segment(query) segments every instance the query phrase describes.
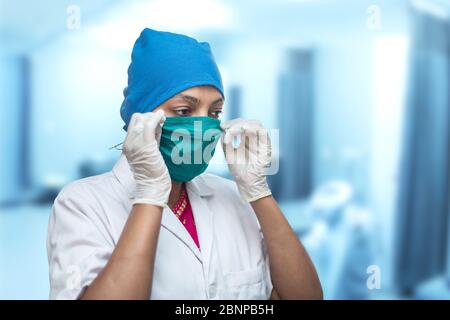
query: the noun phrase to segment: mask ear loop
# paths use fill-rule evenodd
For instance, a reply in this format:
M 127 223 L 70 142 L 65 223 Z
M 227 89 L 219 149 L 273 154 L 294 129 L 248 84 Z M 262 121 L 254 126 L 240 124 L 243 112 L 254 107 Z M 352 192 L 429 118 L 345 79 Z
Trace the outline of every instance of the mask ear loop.
M 117 148 L 121 145 L 123 145 L 123 141 L 122 143 L 117 144 L 109 148 L 108 150 L 113 150 L 113 149 L 121 151 L 124 149 L 122 148 Z
M 107 149 L 110 150 L 114 150 L 112 149 L 116 150 L 121 151 L 124 149 L 122 148 L 117 148 L 121 145 L 123 145 L 123 142 L 120 143 L 115 145 Z M 159 141 L 161 137 L 161 132 L 158 132 L 158 134 L 157 139 L 159 143 Z M 160 127 L 162 128 L 163 124 L 164 123 L 160 123 Z M 165 120 L 165 117 L 164 118 Z

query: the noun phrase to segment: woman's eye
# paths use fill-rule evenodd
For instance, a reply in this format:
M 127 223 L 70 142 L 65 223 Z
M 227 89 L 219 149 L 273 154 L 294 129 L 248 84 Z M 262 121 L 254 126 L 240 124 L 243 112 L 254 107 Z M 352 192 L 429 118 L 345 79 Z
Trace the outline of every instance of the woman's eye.
M 216 110 L 218 111 L 213 111 L 211 112 L 211 116 L 215 118 L 219 118 L 221 113 L 223 112 L 220 110 Z
M 179 116 L 185 116 L 189 115 L 190 111 L 188 108 L 182 108 L 178 109 L 175 109 L 174 112 Z

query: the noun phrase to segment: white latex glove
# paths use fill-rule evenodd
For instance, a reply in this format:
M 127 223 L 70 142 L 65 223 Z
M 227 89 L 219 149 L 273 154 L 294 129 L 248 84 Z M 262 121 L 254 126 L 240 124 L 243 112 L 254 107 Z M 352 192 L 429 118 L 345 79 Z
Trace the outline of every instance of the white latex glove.
M 161 125 L 165 122 L 165 117 L 162 109 L 156 112 L 140 113 L 134 113 L 129 124 L 123 148 L 123 151 L 128 161 L 130 168 L 133 173 L 136 184 L 133 194 L 132 204 L 141 203 L 151 204 L 163 207 L 167 205 L 169 196 L 171 189 L 171 180 L 165 163 L 159 149 L 159 143 L 161 135 Z
M 222 144 L 228 166 L 237 183 L 241 198 L 245 201 L 251 202 L 272 194 L 271 193 L 266 178 L 266 173 L 267 169 L 270 165 L 271 155 L 271 145 L 267 130 L 263 128 L 260 122 L 255 120 L 236 119 L 223 122 L 221 126 L 225 133 L 222 137 Z M 233 146 L 233 141 L 236 136 L 240 136 L 240 143 L 235 149 Z

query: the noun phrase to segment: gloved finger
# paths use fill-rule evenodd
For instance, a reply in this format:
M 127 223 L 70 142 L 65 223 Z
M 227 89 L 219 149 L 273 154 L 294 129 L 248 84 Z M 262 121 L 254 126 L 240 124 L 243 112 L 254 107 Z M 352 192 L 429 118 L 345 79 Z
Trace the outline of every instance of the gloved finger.
M 224 141 L 225 135 L 227 134 L 223 134 L 220 139 L 222 147 L 223 153 L 224 151 L 225 159 L 227 156 L 227 146 Z
M 140 115 L 140 113 L 133 113 L 128 125 L 128 130 L 133 129 Z
M 263 161 L 265 166 L 269 166 L 270 165 L 271 157 L 271 146 L 270 137 L 267 129 L 263 128 L 261 128 L 258 132 L 258 158 Z
M 238 147 L 244 144 L 242 142 L 248 140 L 247 137 L 256 137 L 256 130 L 261 127 L 260 121 L 254 120 L 247 120 L 241 119 L 227 129 L 224 131 L 228 134 L 226 138 L 226 143 L 230 143 L 235 137 L 239 136 L 241 142 Z
M 151 112 L 146 115 L 144 122 L 144 139 L 147 141 L 157 140 L 156 133 L 156 128 L 160 126 L 162 121 L 164 121 L 164 112 L 161 110 L 159 110 L 155 112 Z
M 239 135 L 243 132 L 243 128 L 241 124 L 238 124 L 233 126 L 228 129 L 228 132 L 233 135 Z
M 232 127 L 237 126 L 242 126 L 240 127 L 247 125 L 261 126 L 261 124 L 258 120 L 246 119 L 240 118 L 236 118 L 238 119 L 234 119 L 222 122 L 220 125 L 223 130 L 226 130 Z
M 248 126 L 247 124 L 247 126 L 244 130 L 242 137 L 243 140 L 245 144 L 245 153 L 246 159 L 250 159 L 250 154 L 257 154 L 258 145 L 258 141 L 257 132 L 259 128 L 255 126 Z
M 225 136 L 224 134 L 221 138 L 222 145 L 222 149 L 226 160 L 228 164 L 230 164 L 235 163 L 237 155 L 237 151 L 236 150 L 231 143 L 225 144 Z
M 265 128 L 260 128 L 257 130 L 258 142 L 259 144 L 266 147 L 270 147 L 270 137 L 267 129 Z
M 226 130 L 235 125 L 240 123 L 241 122 L 246 120 L 239 118 L 236 119 L 229 120 L 227 121 L 221 122 L 220 127 L 224 130 Z
M 160 121 L 159 124 L 158 126 L 157 124 L 155 131 L 156 139 L 158 143 L 159 146 L 161 138 L 162 132 L 162 127 L 167 117 L 163 116 Z
M 249 148 L 249 140 L 251 144 L 251 142 L 257 138 L 257 130 L 262 127 L 261 121 L 255 120 L 250 120 L 238 118 L 225 122 L 223 126 L 225 132 L 224 137 L 224 143 L 227 145 L 233 142 L 237 135 L 240 139 L 240 144 L 234 149 Z M 256 142 L 253 143 L 256 144 Z
M 262 127 L 260 123 L 256 121 L 252 122 L 247 122 L 243 127 L 244 132 L 243 133 L 243 137 L 245 138 L 246 144 L 246 148 L 250 150 L 256 150 L 257 146 L 258 138 L 258 132 Z
M 127 150 L 130 145 L 135 139 L 135 138 L 141 134 L 143 129 L 142 120 L 142 114 L 140 113 L 134 113 L 131 119 L 128 127 L 126 136 L 124 141 L 124 145 L 123 146 L 124 150 Z
M 222 135 L 224 143 L 224 144 L 228 145 L 232 140 L 232 136 L 228 129 L 227 128 L 224 132 L 223 137 Z
M 146 117 L 144 121 L 144 140 L 147 141 L 157 140 L 157 138 L 158 132 L 157 132 L 161 125 L 161 121 L 163 121 L 164 117 L 164 112 L 161 110 L 159 110 L 155 112 L 150 112 L 146 114 Z
M 157 126 L 157 128 L 155 130 L 155 138 L 159 146 L 160 143 L 162 132 L 161 126 Z
M 144 131 L 148 117 L 148 115 L 143 113 L 141 113 L 138 117 L 133 131 L 138 135 L 142 135 Z
M 245 132 L 250 135 L 257 135 L 257 130 L 263 127 L 260 121 L 256 120 L 247 120 L 246 122 L 242 124 L 242 126 Z
M 222 143 L 222 147 L 226 155 L 233 156 L 233 155 L 235 152 L 241 145 L 240 145 L 236 148 L 233 144 L 233 137 L 230 138 L 230 136 L 227 137 L 227 134 L 225 134 L 221 137 Z
M 244 121 L 246 122 L 242 125 L 245 127 L 263 127 L 261 122 L 258 120 L 253 119 L 249 119 Z
M 246 124 L 243 128 L 243 132 L 244 136 L 249 137 L 257 137 L 258 131 L 261 128 L 253 125 Z
M 237 137 L 238 138 L 242 141 L 242 136 L 243 130 L 241 126 L 234 126 L 225 131 L 224 137 L 224 141 L 226 145 L 233 144 L 233 143 Z M 232 145 L 234 146 L 232 147 L 240 147 L 238 146 Z
M 229 144 L 231 140 L 230 135 L 228 131 L 225 131 L 221 138 L 222 142 L 222 143 L 224 146 Z
M 144 115 L 141 113 L 134 113 L 132 116 L 128 129 L 128 132 L 133 133 L 138 133 L 142 131 L 143 130 L 143 126 L 142 122 L 143 118 Z

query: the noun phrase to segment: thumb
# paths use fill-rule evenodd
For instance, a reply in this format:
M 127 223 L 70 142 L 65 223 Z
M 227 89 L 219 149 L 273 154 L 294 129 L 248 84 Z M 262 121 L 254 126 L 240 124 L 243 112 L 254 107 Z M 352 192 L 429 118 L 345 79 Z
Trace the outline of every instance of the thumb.
M 144 122 L 144 139 L 149 142 L 153 140 L 157 140 L 158 139 L 157 134 L 157 129 L 165 119 L 164 113 L 161 109 L 157 111 L 148 113 L 147 117 Z

